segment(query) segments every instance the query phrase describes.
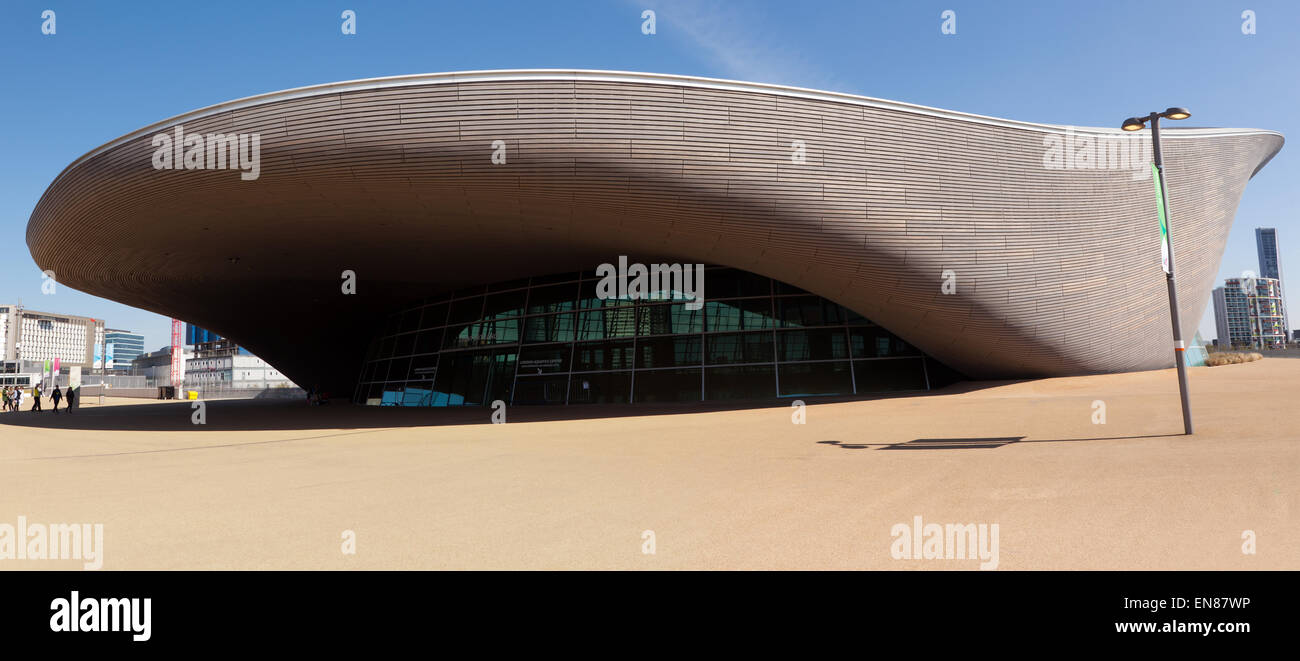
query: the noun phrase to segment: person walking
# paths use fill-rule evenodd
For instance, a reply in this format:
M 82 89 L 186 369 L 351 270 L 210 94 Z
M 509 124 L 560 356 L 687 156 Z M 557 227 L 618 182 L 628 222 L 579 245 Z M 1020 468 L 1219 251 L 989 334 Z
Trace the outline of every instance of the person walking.
M 33 406 L 31 410 L 35 412 L 39 412 L 42 411 L 41 404 L 41 389 L 39 383 L 33 387 L 32 393 L 33 397 Z
M 53 404 L 53 411 L 56 415 L 59 404 L 63 397 L 61 392 L 58 386 L 56 385 L 53 392 L 51 393 L 51 397 Z
M 3 409 L 6 411 L 10 410 L 10 390 L 7 386 L 0 390 L 0 397 L 3 401 Z
M 67 390 L 66 396 L 67 400 L 67 411 L 70 415 L 76 407 L 77 397 L 77 389 L 70 385 Z
M 15 390 L 15 411 L 21 412 L 22 401 L 24 393 L 21 387 L 17 387 Z

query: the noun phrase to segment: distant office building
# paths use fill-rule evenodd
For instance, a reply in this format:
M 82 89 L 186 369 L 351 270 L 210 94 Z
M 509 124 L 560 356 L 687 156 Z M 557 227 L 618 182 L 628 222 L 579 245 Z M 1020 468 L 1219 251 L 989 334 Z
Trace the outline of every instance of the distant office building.
M 107 329 L 105 337 L 109 367 L 116 370 L 127 371 L 131 369 L 134 359 L 144 353 L 144 340 L 143 335 L 124 330 L 114 329 Z
M 164 346 L 157 351 L 139 355 L 131 363 L 133 372 L 137 375 L 143 375 L 149 378 L 154 383 L 161 385 L 171 385 L 171 346 Z M 182 347 L 182 361 L 187 360 L 193 357 L 194 353 Z
M 95 365 L 99 355 L 99 347 L 104 337 L 104 321 L 91 318 L 30 310 L 14 305 L 0 305 L 0 347 L 4 348 L 0 360 L 13 361 L 17 360 L 41 362 L 58 358 L 61 366 L 90 368 Z
M 1259 267 L 1259 277 L 1278 280 L 1282 299 L 1282 314 L 1284 335 L 1289 334 L 1291 328 L 1289 316 L 1285 307 L 1285 286 L 1283 281 L 1281 269 L 1280 252 L 1276 228 L 1256 228 L 1255 232 L 1256 238 Z
M 289 379 L 263 360 L 234 346 L 227 350 L 197 352 L 194 358 L 187 360 L 185 370 L 185 387 L 215 387 L 237 389 L 250 389 L 276 387 L 290 387 L 294 385 Z
M 1272 278 L 1229 278 L 1223 286 L 1213 290 L 1213 297 L 1219 345 L 1237 348 L 1277 348 L 1285 345 L 1287 334 L 1283 325 L 1280 281 Z

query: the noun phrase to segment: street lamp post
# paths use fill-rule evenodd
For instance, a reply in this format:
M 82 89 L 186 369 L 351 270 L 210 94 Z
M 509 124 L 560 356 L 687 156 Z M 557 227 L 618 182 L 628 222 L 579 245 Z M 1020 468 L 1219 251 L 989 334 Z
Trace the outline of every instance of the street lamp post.
M 1176 368 L 1179 384 L 1183 423 L 1186 436 L 1193 434 L 1185 360 L 1185 345 L 1182 334 L 1176 288 L 1173 245 L 1169 225 L 1167 197 L 1159 136 L 1160 118 L 1180 120 L 1189 118 L 1191 113 L 1184 108 L 1170 108 L 1163 112 L 1153 112 L 1146 116 L 1126 119 L 1121 126 L 1124 131 L 1139 131 L 1150 121 L 1153 150 L 1153 175 L 1156 181 L 1158 213 L 1161 222 L 1164 258 L 1164 267 L 1170 307 Z

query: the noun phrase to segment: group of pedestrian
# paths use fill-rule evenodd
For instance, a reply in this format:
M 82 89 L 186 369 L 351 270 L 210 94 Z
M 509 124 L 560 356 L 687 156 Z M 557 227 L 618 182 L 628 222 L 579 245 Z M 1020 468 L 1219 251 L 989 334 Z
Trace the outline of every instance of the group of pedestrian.
M 6 386 L 0 392 L 0 397 L 3 401 L 3 407 L 5 411 L 20 411 L 23 394 L 22 388 L 15 386 Z
M 27 395 L 21 386 L 6 386 L 0 390 L 0 397 L 3 401 L 3 409 L 7 411 L 19 412 Z M 32 401 L 31 411 L 38 412 L 42 411 L 42 399 L 43 393 L 42 388 L 39 384 L 32 387 L 31 397 Z M 65 399 L 63 391 L 56 385 L 48 397 L 53 405 L 52 410 L 57 413 L 61 402 Z M 66 411 L 70 414 L 75 407 L 76 395 L 76 389 L 69 387 L 66 392 Z
M 328 404 L 329 398 L 329 393 L 320 389 L 319 386 L 312 386 L 306 390 L 306 398 L 310 406 L 318 406 Z

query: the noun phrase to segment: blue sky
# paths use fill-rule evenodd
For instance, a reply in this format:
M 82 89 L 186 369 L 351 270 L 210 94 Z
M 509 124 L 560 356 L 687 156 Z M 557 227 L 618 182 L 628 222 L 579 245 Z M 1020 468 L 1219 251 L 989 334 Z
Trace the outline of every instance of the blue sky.
M 22 302 L 35 309 L 105 318 L 111 326 L 144 332 L 149 350 L 167 343 L 167 319 L 61 287 L 55 297 L 41 296 L 41 276 L 24 243 L 27 219 L 43 191 L 68 163 L 104 142 L 158 120 L 221 101 L 303 85 L 395 74 L 501 68 L 592 68 L 672 73 L 740 79 L 826 89 L 1021 120 L 1092 126 L 1114 126 L 1126 116 L 1179 104 L 1193 110 L 1192 125 L 1269 128 L 1299 140 L 1300 3 L 1293 0 L 1224 2 L 1204 0 L 1163 4 L 1056 0 L 941 0 L 762 2 L 579 0 L 546 3 L 491 0 L 468 2 L 75 2 L 6 2 L 0 21 L 0 58 L 4 78 L 0 117 L 0 303 Z M 1222 264 L 1220 278 L 1256 269 L 1253 227 L 1277 226 L 1284 249 L 1283 268 L 1293 287 L 1300 286 L 1300 189 L 1294 144 L 1287 146 L 1247 187 Z M 357 12 L 357 36 L 343 36 L 339 29 L 344 8 Z M 957 35 L 940 34 L 941 12 L 957 12 Z M 657 35 L 640 32 L 642 10 L 657 11 Z M 41 35 L 41 12 L 55 10 L 57 34 Z M 1257 34 L 1243 36 L 1241 13 L 1254 10 Z M 1212 311 L 1199 326 L 1206 339 L 1214 337 Z M 1157 7 L 1129 14 L 1130 7 Z

